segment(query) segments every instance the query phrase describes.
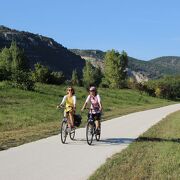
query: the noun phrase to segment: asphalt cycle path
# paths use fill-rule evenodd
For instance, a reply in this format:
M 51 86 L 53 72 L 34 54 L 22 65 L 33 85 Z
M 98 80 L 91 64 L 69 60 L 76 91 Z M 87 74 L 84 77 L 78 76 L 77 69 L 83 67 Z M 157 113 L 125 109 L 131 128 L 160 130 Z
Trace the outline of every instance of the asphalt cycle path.
M 86 141 L 85 134 L 87 129 L 81 128 L 76 130 L 76 141 L 71 141 L 68 136 L 67 140 L 67 144 L 61 144 L 60 135 L 58 135 L 26 144 L 0 152 L 0 180 L 85 180 L 101 165 L 105 162 L 107 158 L 112 156 L 115 153 L 119 152 L 125 148 L 140 135 L 169 114 L 178 110 L 180 110 L 180 104 L 175 104 L 164 107 L 134 113 L 110 120 L 102 123 L 102 132 L 101 141 L 97 142 L 93 140 L 93 145 L 89 146 Z

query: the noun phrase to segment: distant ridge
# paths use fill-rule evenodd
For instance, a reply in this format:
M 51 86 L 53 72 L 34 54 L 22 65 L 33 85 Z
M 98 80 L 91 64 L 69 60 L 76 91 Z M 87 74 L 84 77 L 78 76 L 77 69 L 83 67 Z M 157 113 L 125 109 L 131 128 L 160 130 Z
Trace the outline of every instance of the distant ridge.
M 130 70 L 138 73 L 142 73 L 144 75 L 148 78 L 150 78 L 155 79 L 165 75 L 180 75 L 180 57 L 178 56 L 163 56 L 147 61 L 139 60 L 135 58 L 131 57 L 128 57 L 129 61 L 129 65 L 128 65 Z M 100 64 L 100 62 L 103 64 L 104 57 L 106 53 L 100 50 L 87 50 L 73 49 L 69 49 L 73 52 L 85 59 L 88 60 L 92 61 L 95 64 Z
M 0 49 L 6 47 L 4 46 L 9 47 L 13 39 L 17 44 L 20 48 L 24 49 L 24 51 L 30 62 L 30 64 L 32 68 L 35 63 L 39 62 L 44 65 L 48 66 L 51 70 L 58 71 L 63 71 L 64 73 L 67 77 L 71 77 L 71 73 L 75 68 L 79 74 L 82 75 L 82 68 L 84 67 L 85 63 L 84 59 L 70 51 L 69 50 L 58 43 L 51 38 L 40 35 L 22 31 L 15 30 L 4 26 L 0 26 Z

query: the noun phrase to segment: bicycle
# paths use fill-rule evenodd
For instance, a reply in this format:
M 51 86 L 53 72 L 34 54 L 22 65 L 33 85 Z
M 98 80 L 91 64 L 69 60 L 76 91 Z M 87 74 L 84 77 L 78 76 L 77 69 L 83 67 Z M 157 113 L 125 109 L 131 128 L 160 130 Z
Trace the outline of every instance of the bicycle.
M 61 141 L 64 145 L 66 141 L 66 139 L 69 133 L 69 136 L 72 141 L 73 140 L 75 139 L 75 129 L 76 129 L 74 125 L 74 128 L 69 131 L 68 130 L 68 118 L 67 117 L 63 117 L 63 119 L 61 123 L 60 133 L 61 135 Z M 66 108 L 63 107 L 58 107 L 64 109 Z
M 100 123 L 99 132 L 96 131 L 96 127 L 95 120 L 93 117 L 92 110 L 91 108 L 90 111 L 87 121 L 86 132 L 86 138 L 88 145 L 91 145 L 93 141 L 93 137 L 95 136 L 95 138 L 98 142 L 100 140 L 101 132 L 101 125 Z M 88 109 L 90 108 L 85 108 Z

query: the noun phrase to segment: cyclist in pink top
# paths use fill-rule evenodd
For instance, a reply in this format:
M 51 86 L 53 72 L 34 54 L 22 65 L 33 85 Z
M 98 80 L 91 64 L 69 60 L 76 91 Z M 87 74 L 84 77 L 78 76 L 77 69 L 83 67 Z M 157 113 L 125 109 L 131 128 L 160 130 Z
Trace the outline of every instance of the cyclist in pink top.
M 82 112 L 85 109 L 89 102 L 91 104 L 90 109 L 90 110 L 92 114 L 92 116 L 95 121 L 96 126 L 96 130 L 98 131 L 100 127 L 100 122 L 102 109 L 102 105 L 101 100 L 99 94 L 97 94 L 97 90 L 96 87 L 92 86 L 91 86 L 89 90 L 89 94 L 81 110 Z M 89 114 L 88 115 L 89 117 Z

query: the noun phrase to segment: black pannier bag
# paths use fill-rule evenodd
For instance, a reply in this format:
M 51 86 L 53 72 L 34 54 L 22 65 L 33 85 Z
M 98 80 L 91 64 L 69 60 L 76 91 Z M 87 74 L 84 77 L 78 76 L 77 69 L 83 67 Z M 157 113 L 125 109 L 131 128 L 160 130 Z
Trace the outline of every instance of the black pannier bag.
M 79 127 L 81 123 L 82 118 L 81 115 L 77 114 L 75 114 L 74 117 L 74 125 L 77 127 Z

